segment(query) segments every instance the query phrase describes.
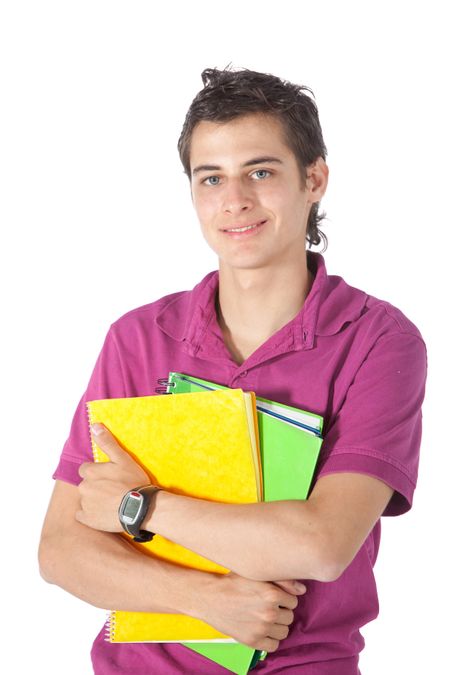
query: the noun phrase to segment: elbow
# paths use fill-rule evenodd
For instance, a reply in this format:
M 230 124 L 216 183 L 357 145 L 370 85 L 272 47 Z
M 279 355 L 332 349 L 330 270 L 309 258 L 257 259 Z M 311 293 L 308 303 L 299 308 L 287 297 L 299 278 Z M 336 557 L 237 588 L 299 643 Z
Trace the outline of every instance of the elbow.
M 305 517 L 305 506 L 302 502 L 302 509 L 298 513 L 290 511 L 285 519 L 279 519 L 271 540 L 271 547 L 264 547 L 264 556 L 261 550 L 248 550 L 241 555 L 232 571 L 246 578 L 259 581 L 271 581 L 295 579 L 314 580 L 326 583 L 336 581 L 342 574 L 351 561 L 349 546 L 327 523 L 321 515 L 317 516 L 314 509 L 310 508 Z
M 55 557 L 49 539 L 43 537 L 40 542 L 38 552 L 38 557 L 39 573 L 43 580 L 50 584 L 55 584 Z
M 334 556 L 326 555 L 317 558 L 315 566 L 310 578 L 318 581 L 327 583 L 335 581 L 341 576 L 345 568 Z
M 53 583 L 51 577 L 50 572 L 49 559 L 46 548 L 45 542 L 41 541 L 39 546 L 38 555 L 38 560 L 39 572 L 42 579 L 48 583 Z
M 241 559 L 233 571 L 242 576 L 252 580 L 261 581 L 288 579 L 309 579 L 324 582 L 332 582 L 338 579 L 344 571 L 348 563 L 343 561 L 333 541 L 322 532 L 316 532 L 294 538 L 288 537 L 284 540 L 290 542 L 286 545 L 274 546 L 271 556 L 246 557 Z
M 338 542 L 335 537 L 331 536 L 325 530 L 315 532 L 310 534 L 297 544 L 296 549 L 295 576 L 290 578 L 309 579 L 326 583 L 334 582 L 340 577 L 346 568 L 349 561 L 344 559 L 342 550 Z
M 346 568 L 349 561 L 345 559 L 336 539 L 327 535 L 327 533 L 323 532 L 314 536 L 309 549 L 310 553 L 309 557 L 310 561 L 310 572 L 307 578 L 327 583 L 335 581 L 340 577 Z

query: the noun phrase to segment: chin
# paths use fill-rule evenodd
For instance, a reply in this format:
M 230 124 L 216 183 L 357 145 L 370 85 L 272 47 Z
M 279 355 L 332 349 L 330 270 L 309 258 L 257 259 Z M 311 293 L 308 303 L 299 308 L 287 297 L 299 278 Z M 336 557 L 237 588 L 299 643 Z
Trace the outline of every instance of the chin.
M 221 267 L 226 267 L 231 269 L 242 270 L 263 269 L 261 268 L 269 267 L 271 261 L 267 259 L 258 258 L 246 259 L 243 257 L 240 259 L 227 259 L 219 257 L 219 262 Z

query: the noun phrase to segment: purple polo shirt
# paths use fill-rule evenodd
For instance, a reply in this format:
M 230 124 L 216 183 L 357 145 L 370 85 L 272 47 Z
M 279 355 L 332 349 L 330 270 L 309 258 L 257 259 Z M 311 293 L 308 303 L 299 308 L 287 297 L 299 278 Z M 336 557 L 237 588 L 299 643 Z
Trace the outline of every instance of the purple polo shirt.
M 77 408 L 54 478 L 79 484 L 78 467 L 83 461 L 93 461 L 84 402 L 90 399 L 154 395 L 158 378 L 164 378 L 172 369 L 227 385 L 255 391 L 257 395 L 321 414 L 325 419 L 324 440 L 315 479 L 329 473 L 347 471 L 368 474 L 388 483 L 396 491 L 383 515 L 399 515 L 411 507 L 417 476 L 421 428 L 421 406 L 424 394 L 426 371 L 426 349 L 419 331 L 398 309 L 346 284 L 341 277 L 327 275 L 323 257 L 308 251 L 308 263 L 315 279 L 301 312 L 263 344 L 241 366 L 236 364 L 225 346 L 215 312 L 218 272 L 210 272 L 193 290 L 176 293 L 129 312 L 112 324 L 86 390 Z M 377 591 L 372 570 L 379 548 L 380 530 L 379 521 L 350 565 L 334 583 L 307 581 L 307 594 L 300 598 L 288 638 L 252 672 L 271 673 L 287 672 L 308 675 L 357 675 L 358 655 L 365 643 L 358 629 L 378 615 Z M 217 675 L 228 671 L 178 644 L 110 644 L 104 640 L 103 629 L 93 645 L 92 658 L 96 675 L 122 673 L 166 675 L 191 673 Z

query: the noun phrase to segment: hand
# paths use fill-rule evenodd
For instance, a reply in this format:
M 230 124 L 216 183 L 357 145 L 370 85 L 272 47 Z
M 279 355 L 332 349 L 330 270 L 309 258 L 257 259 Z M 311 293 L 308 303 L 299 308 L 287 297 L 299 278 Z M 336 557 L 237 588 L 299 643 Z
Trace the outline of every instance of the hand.
M 152 484 L 149 477 L 141 467 L 119 444 L 111 432 L 103 425 L 98 425 L 100 430 L 96 433 L 93 424 L 93 431 L 96 443 L 109 458 L 110 462 L 94 463 L 83 463 L 79 469 L 79 474 L 83 479 L 79 486 L 79 490 L 81 501 L 81 508 L 76 514 L 76 520 L 94 529 L 111 532 L 123 532 L 118 516 L 118 510 L 123 496 L 130 490 L 139 486 Z
M 255 649 L 273 652 L 278 648 L 279 642 L 287 637 L 294 615 L 293 611 L 298 603 L 297 595 L 303 595 L 307 589 L 302 583 L 294 581 L 269 582 L 250 580 L 233 573 L 224 575 L 215 575 L 209 593 L 203 594 L 199 601 L 203 603 L 197 615 L 198 617 L 218 630 Z

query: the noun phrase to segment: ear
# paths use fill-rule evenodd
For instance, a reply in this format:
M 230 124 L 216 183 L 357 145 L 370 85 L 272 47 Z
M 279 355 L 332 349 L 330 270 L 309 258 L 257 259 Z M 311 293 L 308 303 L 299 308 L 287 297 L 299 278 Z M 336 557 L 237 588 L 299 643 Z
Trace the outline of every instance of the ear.
M 316 161 L 307 167 L 307 175 L 306 188 L 310 195 L 310 199 L 311 203 L 319 202 L 325 194 L 328 182 L 329 169 L 324 159 L 319 157 Z

